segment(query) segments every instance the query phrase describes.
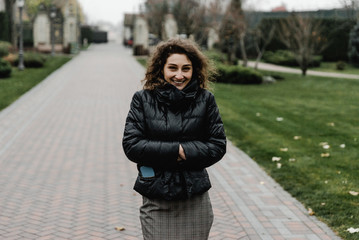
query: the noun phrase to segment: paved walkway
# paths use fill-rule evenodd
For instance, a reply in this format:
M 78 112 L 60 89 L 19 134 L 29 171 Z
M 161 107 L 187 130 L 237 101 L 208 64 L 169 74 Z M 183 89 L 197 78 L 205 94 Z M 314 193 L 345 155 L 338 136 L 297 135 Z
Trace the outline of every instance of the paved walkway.
M 107 45 L 95 45 L 83 52 L 9 107 L 0 113 L 0 239 L 141 239 L 138 207 L 141 203 L 141 197 L 132 190 L 136 174 L 136 165 L 127 160 L 121 146 L 123 129 L 131 98 L 134 92 L 141 88 L 139 80 L 143 77 L 144 70 L 130 55 L 128 50 L 114 44 Z M 304 208 L 261 170 L 253 160 L 229 143 L 228 152 L 222 161 L 209 169 L 213 187 L 210 191 L 215 214 L 215 220 L 210 236 L 210 240 L 235 239 L 262 239 L 271 240 L 308 239 L 312 240 L 323 239 L 332 240 L 337 238 L 329 228 L 308 214 Z
M 272 64 L 260 62 L 259 64 L 258 62 L 258 69 L 281 72 L 291 73 L 302 74 L 301 70 L 288 67 L 280 66 Z M 323 72 L 319 71 L 307 70 L 307 75 L 318 76 L 327 77 L 331 77 L 349 79 L 358 79 L 359 81 L 359 75 L 355 74 L 336 73 L 332 72 Z M 249 60 L 248 65 L 249 67 L 253 67 L 255 66 L 255 62 Z

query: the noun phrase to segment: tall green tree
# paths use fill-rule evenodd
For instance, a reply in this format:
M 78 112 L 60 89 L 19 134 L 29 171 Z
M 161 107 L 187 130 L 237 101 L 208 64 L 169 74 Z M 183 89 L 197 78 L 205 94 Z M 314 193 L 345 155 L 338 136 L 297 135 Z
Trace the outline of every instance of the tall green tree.
M 27 13 L 30 18 L 34 18 L 36 15 L 38 11 L 39 6 L 40 4 L 44 4 L 46 6 L 50 6 L 52 2 L 52 0 L 25 0 L 25 5 Z

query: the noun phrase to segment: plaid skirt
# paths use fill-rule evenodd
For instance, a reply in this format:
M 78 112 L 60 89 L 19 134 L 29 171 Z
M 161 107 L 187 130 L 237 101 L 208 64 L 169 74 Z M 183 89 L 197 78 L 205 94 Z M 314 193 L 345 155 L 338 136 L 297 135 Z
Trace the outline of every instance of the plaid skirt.
M 201 195 L 198 195 L 186 200 L 170 201 L 149 199 L 143 196 L 143 204 L 140 208 L 140 218 L 144 240 L 193 240 L 204 240 L 208 239 L 209 234 L 213 221 L 213 211 L 208 192 Z

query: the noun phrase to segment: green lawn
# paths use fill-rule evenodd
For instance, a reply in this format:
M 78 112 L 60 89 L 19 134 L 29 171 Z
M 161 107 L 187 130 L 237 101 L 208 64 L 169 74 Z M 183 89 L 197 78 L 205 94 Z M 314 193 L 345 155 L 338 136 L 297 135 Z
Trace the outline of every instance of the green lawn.
M 27 68 L 23 71 L 19 71 L 18 69 L 14 67 L 10 78 L 0 78 L 0 110 L 1 110 L 8 106 L 22 95 L 44 79 L 51 73 L 57 69 L 71 59 L 70 57 L 66 56 L 58 56 L 54 57 L 49 57 L 46 61 L 44 68 Z
M 311 70 L 327 72 L 345 73 L 348 74 L 358 74 L 359 76 L 359 68 L 352 65 L 348 64 L 345 65 L 345 69 L 343 70 L 337 70 L 336 67 L 336 63 L 334 62 L 322 62 L 320 67 L 314 68 L 309 69 Z
M 359 192 L 359 81 L 306 76 L 275 73 L 285 77 L 285 80 L 269 85 L 231 85 L 216 83 L 214 92 L 224 122 L 227 135 L 232 142 L 256 161 L 277 181 L 290 193 L 300 201 L 308 208 L 312 208 L 318 218 L 326 223 L 344 239 L 359 239 L 359 233 L 351 234 L 345 230 L 351 227 L 359 229 L 359 196 L 350 195 L 349 191 Z M 272 157 L 281 157 L 280 162 L 272 161 Z M 282 164 L 279 169 L 278 163 Z

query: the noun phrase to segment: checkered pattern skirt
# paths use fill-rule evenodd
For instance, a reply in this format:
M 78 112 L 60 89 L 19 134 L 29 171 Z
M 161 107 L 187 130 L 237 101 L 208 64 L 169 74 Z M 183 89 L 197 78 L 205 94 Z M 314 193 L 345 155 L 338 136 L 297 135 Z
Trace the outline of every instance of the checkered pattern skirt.
M 213 211 L 208 192 L 205 193 L 186 200 L 176 201 L 170 201 L 149 199 L 143 196 L 143 204 L 140 208 L 140 218 L 144 240 L 204 240 L 208 239 L 209 234 L 213 221 Z

